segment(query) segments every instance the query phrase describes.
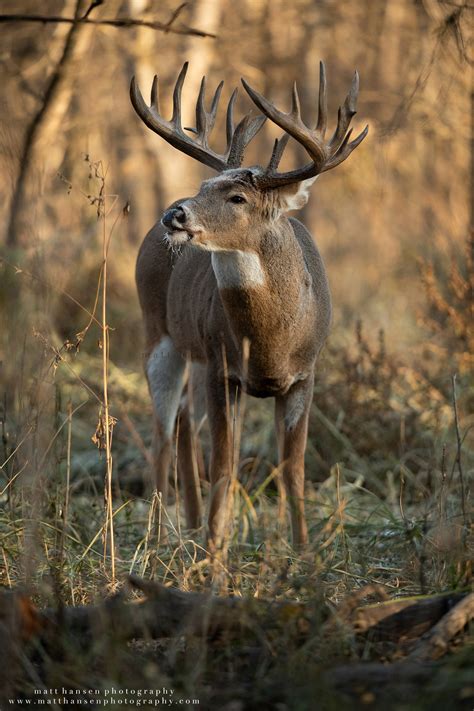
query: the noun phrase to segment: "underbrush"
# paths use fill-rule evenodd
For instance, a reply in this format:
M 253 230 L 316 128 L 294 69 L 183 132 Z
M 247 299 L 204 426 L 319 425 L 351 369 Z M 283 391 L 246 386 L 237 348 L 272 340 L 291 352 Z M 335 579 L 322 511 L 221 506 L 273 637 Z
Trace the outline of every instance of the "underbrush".
M 381 586 L 389 597 L 458 591 L 472 584 L 472 413 L 472 244 L 464 261 L 453 262 L 447 275 L 425 263 L 420 278 L 426 287 L 427 307 L 419 322 L 426 339 L 417 351 L 409 354 L 388 351 L 382 331 L 374 337 L 363 323 L 357 323 L 354 335 L 335 332 L 321 360 L 311 416 L 307 458 L 306 508 L 310 533 L 309 548 L 298 554 L 290 548 L 287 514 L 279 499 L 279 472 L 274 466 L 273 416 L 266 404 L 247 400 L 239 466 L 225 552 L 213 559 L 206 552 L 204 531 L 187 533 L 180 505 L 179 486 L 175 475 L 175 503 L 163 508 L 148 480 L 151 407 L 136 345 L 129 359 L 130 345 L 119 347 L 128 336 L 114 331 L 92 310 L 70 306 L 56 319 L 61 301 L 51 284 L 28 291 L 29 273 L 12 275 L 12 266 L 3 265 L 11 287 L 4 286 L 3 297 L 7 305 L 19 281 L 22 285 L 16 317 L 28 324 L 23 342 L 10 333 L 10 344 L 16 345 L 5 368 L 10 384 L 3 402 L 1 429 L 2 466 L 0 535 L 2 542 L 1 584 L 10 587 L 25 586 L 40 607 L 87 604 L 122 591 L 128 575 L 133 574 L 188 591 L 207 591 L 240 597 L 316 602 L 335 608 L 360 592 L 370 601 L 374 586 Z M 318 683 L 318 669 L 343 661 L 381 658 L 376 646 L 361 648 L 347 630 L 335 631 L 330 641 L 306 630 L 303 646 L 281 626 L 258 631 L 266 651 L 224 640 L 208 648 L 205 642 L 185 639 L 170 644 L 132 644 L 123 655 L 97 645 L 91 656 L 48 669 L 45 677 L 59 684 L 107 689 L 111 685 L 173 685 L 183 696 L 198 696 L 215 708 L 248 708 L 229 705 L 237 693 L 249 695 L 264 708 L 311 708 L 315 692 L 321 694 L 322 708 L 342 708 Z M 104 326 L 114 345 L 107 360 L 106 385 L 111 414 L 104 416 Z M 40 310 L 53 299 L 54 327 Z M 460 661 L 458 679 L 464 679 L 464 663 Z M 77 326 L 66 327 L 75 314 Z M 106 474 L 113 472 L 110 489 Z

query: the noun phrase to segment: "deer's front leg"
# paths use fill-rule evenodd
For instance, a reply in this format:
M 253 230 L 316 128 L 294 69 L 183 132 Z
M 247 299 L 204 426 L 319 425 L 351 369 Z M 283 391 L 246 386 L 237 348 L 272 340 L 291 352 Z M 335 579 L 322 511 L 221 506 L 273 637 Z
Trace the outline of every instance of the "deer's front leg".
M 207 400 L 208 418 L 211 436 L 211 452 L 209 469 L 211 489 L 208 524 L 209 532 L 209 543 L 212 549 L 218 548 L 222 545 L 223 537 L 223 526 L 225 522 L 227 503 L 227 495 L 231 473 L 233 440 L 232 435 L 232 415 L 236 392 L 234 387 L 230 384 L 226 385 L 225 379 L 217 379 L 209 372 L 207 391 Z
M 292 538 L 294 547 L 304 546 L 308 541 L 308 535 L 304 507 L 304 458 L 307 440 L 308 420 L 313 391 L 314 376 L 312 373 L 306 380 L 298 382 L 283 396 L 277 396 L 275 404 L 275 415 L 279 454 L 279 462 L 282 467 L 284 485 L 291 510 Z

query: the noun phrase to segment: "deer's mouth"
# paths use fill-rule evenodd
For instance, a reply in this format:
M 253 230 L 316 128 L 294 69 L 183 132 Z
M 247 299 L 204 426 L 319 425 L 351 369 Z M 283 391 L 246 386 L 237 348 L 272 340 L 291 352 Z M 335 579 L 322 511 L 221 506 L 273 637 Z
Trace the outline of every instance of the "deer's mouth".
M 175 242 L 185 242 L 189 241 L 193 238 L 193 234 L 189 231 L 185 229 L 174 229 L 168 233 L 170 239 Z
M 184 244 L 193 240 L 194 238 L 201 231 L 197 230 L 195 231 L 181 226 L 179 229 L 174 227 L 168 230 L 165 237 L 169 244 L 174 245 L 180 245 Z

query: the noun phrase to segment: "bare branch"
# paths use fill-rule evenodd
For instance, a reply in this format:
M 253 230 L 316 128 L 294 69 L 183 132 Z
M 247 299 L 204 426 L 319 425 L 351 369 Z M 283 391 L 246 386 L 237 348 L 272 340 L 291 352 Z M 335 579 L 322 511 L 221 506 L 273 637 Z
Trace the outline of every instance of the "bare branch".
M 0 23 L 15 22 L 28 22 L 45 24 L 50 23 L 88 24 L 99 26 L 108 26 L 116 28 L 144 27 L 173 34 L 215 38 L 215 34 L 210 33 L 194 28 L 182 25 L 176 27 L 172 24 L 185 5 L 181 5 L 173 14 L 171 20 L 167 23 L 149 20 L 143 20 L 129 17 L 93 19 L 87 16 L 75 19 L 75 18 L 56 16 L 18 14 L 0 14 Z
M 461 506 L 464 524 L 465 528 L 467 529 L 468 524 L 466 512 L 465 497 L 465 491 L 464 476 L 462 464 L 462 440 L 460 430 L 456 389 L 456 377 L 455 373 L 452 377 L 452 397 L 453 407 L 455 426 L 457 446 L 456 457 L 456 463 L 458 468 L 461 491 Z
M 95 8 L 102 5 L 104 2 L 104 0 L 92 0 L 91 4 L 90 5 L 86 11 L 81 19 L 86 19 Z

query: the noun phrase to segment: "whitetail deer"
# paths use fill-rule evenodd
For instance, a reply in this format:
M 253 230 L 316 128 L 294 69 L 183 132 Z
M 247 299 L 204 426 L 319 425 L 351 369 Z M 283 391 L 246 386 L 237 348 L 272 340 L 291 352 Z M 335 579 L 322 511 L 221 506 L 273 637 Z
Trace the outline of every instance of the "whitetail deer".
M 181 92 L 188 65 L 184 64 L 174 88 L 172 120 L 166 121 L 159 112 L 157 77 L 152 84 L 150 107 L 145 103 L 133 77 L 131 84 L 131 101 L 142 122 L 176 148 L 219 172 L 218 176 L 203 182 L 196 196 L 176 201 L 146 236 L 137 259 L 136 281 L 146 329 L 146 371 L 154 407 L 156 486 L 166 502 L 173 435 L 188 371 L 200 370 L 207 397 L 206 408 L 211 431 L 209 534 L 215 545 L 221 541 L 223 512 L 230 472 L 229 401 L 232 406 L 241 388 L 255 397 L 274 397 L 278 447 L 285 488 L 290 505 L 294 545 L 306 544 L 308 536 L 304 510 L 304 458 L 316 360 L 328 334 L 331 315 L 330 291 L 322 259 L 308 230 L 297 220 L 284 215 L 306 205 L 309 189 L 318 175 L 342 163 L 367 135 L 368 126 L 351 143 L 348 128 L 355 111 L 358 92 L 357 71 L 343 106 L 339 109 L 337 126 L 331 139 L 326 142 L 327 108 L 325 68 L 320 63 L 319 109 L 316 129 L 310 129 L 302 122 L 298 92 L 294 85 L 291 111 L 285 114 L 242 80 L 244 88 L 262 115 L 246 115 L 235 128 L 232 114 L 237 90 L 231 96 L 227 110 L 227 148 L 221 156 L 208 146 L 223 83 L 216 88 L 209 113 L 205 108 L 205 77 L 196 103 L 196 129 L 181 128 Z M 201 520 L 200 488 L 191 456 L 189 413 L 181 404 L 180 427 L 180 469 L 188 526 L 198 528 Z M 286 132 L 276 143 L 267 167 L 241 168 L 245 148 L 268 118 Z M 277 172 L 283 151 L 290 136 L 304 147 L 311 161 L 299 169 Z M 244 358 L 245 343 L 249 344 L 248 360 Z

